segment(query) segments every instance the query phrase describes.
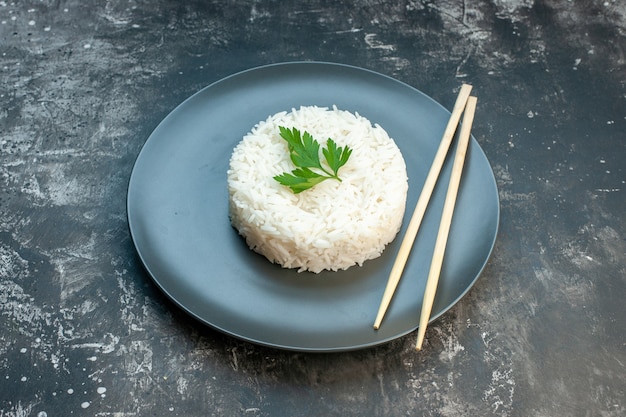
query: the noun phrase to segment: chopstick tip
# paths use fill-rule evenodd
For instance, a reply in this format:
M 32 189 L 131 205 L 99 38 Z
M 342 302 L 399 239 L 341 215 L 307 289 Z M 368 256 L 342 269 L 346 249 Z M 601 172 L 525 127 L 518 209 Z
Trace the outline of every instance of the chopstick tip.
M 423 340 L 424 340 L 423 337 L 419 336 L 418 335 L 418 340 L 416 342 L 415 349 L 416 351 L 420 351 L 422 350 Z

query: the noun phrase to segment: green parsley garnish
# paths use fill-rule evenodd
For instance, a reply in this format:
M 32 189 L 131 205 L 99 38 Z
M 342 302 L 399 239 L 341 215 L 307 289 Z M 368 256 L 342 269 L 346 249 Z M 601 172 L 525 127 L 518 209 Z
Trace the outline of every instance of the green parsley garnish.
M 302 135 L 298 129 L 294 128 L 290 129 L 279 126 L 280 136 L 287 141 L 291 160 L 297 168 L 288 173 L 284 173 L 273 178 L 281 184 L 287 186 L 296 194 L 306 190 L 327 179 L 334 179 L 341 181 L 338 175 L 339 168 L 346 164 L 352 152 L 348 146 L 339 147 L 330 137 L 327 141 L 326 147 L 321 150 L 325 160 L 325 166 L 321 164 L 319 152 L 320 145 L 306 130 Z

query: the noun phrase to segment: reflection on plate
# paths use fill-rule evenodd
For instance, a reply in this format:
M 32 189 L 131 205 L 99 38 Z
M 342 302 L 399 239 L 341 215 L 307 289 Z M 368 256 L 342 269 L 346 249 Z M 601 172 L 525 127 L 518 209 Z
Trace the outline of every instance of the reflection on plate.
M 273 347 L 301 351 L 342 351 L 378 345 L 417 329 L 422 299 L 451 167 L 447 161 L 432 198 L 398 288 L 381 328 L 375 332 L 372 326 L 391 267 L 449 116 L 446 109 L 416 89 L 384 75 L 354 67 L 329 63 L 301 62 L 271 65 L 241 72 L 210 85 L 183 102 L 162 121 L 146 142 L 135 164 L 130 180 L 127 205 L 131 235 L 145 268 L 162 291 L 184 310 L 205 324 L 231 335 L 251 342 Z M 254 125 L 269 115 L 302 105 L 332 106 L 358 113 L 384 127 L 403 152 L 409 177 L 409 192 L 403 228 L 381 257 L 345 271 L 312 274 L 283 269 L 250 250 L 229 223 L 226 172 L 232 149 Z M 468 153 L 432 315 L 433 320 L 451 307 L 469 290 L 480 274 L 490 255 L 496 238 L 499 216 L 499 202 L 495 180 L 487 158 L 473 138 Z

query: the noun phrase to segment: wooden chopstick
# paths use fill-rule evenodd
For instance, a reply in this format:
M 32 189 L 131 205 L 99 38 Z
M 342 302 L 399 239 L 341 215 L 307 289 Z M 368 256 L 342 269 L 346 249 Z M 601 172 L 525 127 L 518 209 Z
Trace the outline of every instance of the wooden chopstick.
M 389 276 L 388 281 L 381 302 L 374 325 L 374 330 L 379 328 L 398 284 L 427 207 L 431 196 L 455 133 L 470 93 L 473 86 L 467 84 L 463 84 L 458 95 L 452 112 L 433 162 L 431 166 L 399 250 L 395 261 Z
M 416 346 L 416 350 L 421 350 L 427 325 L 429 321 L 440 275 L 447 242 L 462 173 L 469 142 L 472 125 L 477 101 L 476 97 L 470 96 L 466 106 L 457 147 L 453 164 L 452 171 L 446 196 L 433 256 L 426 285 L 421 312 Z

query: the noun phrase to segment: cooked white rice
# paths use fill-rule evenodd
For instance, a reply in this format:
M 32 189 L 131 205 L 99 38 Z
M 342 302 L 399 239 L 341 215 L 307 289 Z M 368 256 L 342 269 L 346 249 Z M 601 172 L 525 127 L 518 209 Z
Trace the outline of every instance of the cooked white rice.
M 408 186 L 405 162 L 399 149 L 383 128 L 358 115 L 345 111 L 311 106 L 276 114 L 257 124 L 234 149 L 228 172 L 228 185 L 230 197 L 230 217 L 232 224 L 245 239 L 250 248 L 284 267 L 314 272 L 345 269 L 381 255 L 385 247 L 398 233 L 404 215 Z M 324 147 L 327 139 L 331 138 L 340 146 L 349 146 L 354 150 L 348 161 L 339 171 L 340 181 L 328 179 L 308 190 L 295 195 L 289 188 L 278 183 L 273 177 L 294 169 L 285 140 L 280 137 L 279 126 L 307 131 Z

